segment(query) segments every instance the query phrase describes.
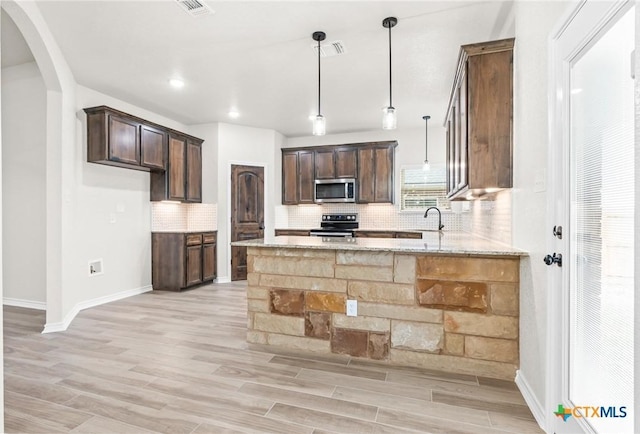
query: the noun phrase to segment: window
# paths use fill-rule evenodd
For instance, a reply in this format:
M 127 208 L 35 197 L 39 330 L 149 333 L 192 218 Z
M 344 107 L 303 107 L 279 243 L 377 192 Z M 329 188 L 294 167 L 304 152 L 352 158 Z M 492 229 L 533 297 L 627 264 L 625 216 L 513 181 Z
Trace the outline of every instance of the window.
M 401 168 L 401 210 L 424 210 L 429 207 L 433 206 L 437 206 L 441 209 L 450 209 L 449 202 L 446 198 L 447 193 L 446 188 L 446 172 L 445 163 L 439 164 L 432 164 L 429 170 L 425 171 L 422 166 L 405 166 Z

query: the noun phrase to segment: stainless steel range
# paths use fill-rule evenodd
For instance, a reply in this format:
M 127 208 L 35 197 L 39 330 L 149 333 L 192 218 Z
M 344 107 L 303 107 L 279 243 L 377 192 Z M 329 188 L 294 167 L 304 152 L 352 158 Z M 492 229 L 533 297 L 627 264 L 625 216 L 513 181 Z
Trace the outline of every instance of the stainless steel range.
M 359 227 L 357 216 L 357 214 L 322 214 L 321 228 L 310 230 L 310 236 L 331 237 L 354 237 L 354 230 Z

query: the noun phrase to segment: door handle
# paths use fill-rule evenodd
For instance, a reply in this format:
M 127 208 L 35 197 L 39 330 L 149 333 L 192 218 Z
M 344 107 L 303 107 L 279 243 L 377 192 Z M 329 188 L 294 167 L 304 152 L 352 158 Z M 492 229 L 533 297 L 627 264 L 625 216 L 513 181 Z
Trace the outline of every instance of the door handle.
M 260 230 L 264 230 L 265 228 L 264 222 L 262 220 L 259 224 L 259 228 Z
M 554 263 L 558 265 L 558 267 L 562 267 L 562 255 L 560 254 L 556 254 L 554 251 L 553 255 L 549 255 L 549 254 L 544 257 L 543 260 L 545 264 L 549 266 L 554 264 Z

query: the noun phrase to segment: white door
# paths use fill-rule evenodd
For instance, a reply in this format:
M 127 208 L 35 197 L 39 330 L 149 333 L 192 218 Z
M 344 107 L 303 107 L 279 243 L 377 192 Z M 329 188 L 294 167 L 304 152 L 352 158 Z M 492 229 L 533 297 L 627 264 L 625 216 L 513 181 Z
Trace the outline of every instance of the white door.
M 632 54 L 635 44 L 635 8 L 632 1 L 606 2 L 585 1 L 579 4 L 574 13 L 552 41 L 555 107 L 552 113 L 550 164 L 552 186 L 550 198 L 549 247 L 549 296 L 555 307 L 550 310 L 551 339 L 547 406 L 555 410 L 547 427 L 548 432 L 633 433 L 634 349 L 634 178 L 634 87 Z

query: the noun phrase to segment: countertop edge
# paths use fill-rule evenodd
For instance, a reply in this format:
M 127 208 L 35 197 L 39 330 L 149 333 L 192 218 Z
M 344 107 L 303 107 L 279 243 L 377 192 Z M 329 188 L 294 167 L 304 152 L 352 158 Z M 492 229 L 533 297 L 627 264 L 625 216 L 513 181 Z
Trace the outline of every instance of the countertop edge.
M 438 243 L 429 243 L 424 240 L 400 239 L 385 239 L 377 245 L 375 239 L 361 239 L 355 238 L 355 240 L 366 240 L 369 245 L 340 241 L 327 242 L 323 244 L 309 244 L 308 237 L 284 236 L 286 237 L 275 237 L 278 241 L 260 239 L 231 242 L 231 246 L 245 247 L 307 249 L 316 250 L 338 250 L 383 251 L 399 253 L 415 253 L 433 255 L 480 256 L 494 256 L 525 257 L 529 256 L 528 252 L 514 248 L 502 249 L 498 245 L 494 248 L 484 249 L 442 248 L 430 248 L 429 245 Z M 397 245 L 389 245 L 391 240 Z

